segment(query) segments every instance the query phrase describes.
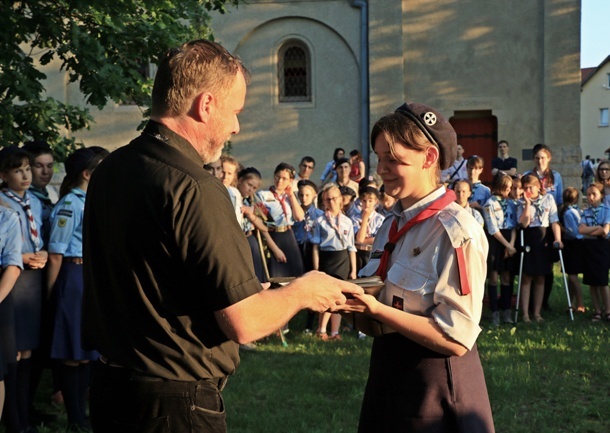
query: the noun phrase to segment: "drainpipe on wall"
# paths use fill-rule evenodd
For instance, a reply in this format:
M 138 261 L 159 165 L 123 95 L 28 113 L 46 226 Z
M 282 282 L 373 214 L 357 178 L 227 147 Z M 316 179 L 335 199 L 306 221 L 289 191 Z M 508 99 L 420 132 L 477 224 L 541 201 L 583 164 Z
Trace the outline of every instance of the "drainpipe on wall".
M 370 116 L 369 109 L 369 63 L 368 40 L 368 2 L 365 0 L 351 0 L 351 6 L 360 9 L 360 25 L 361 29 L 360 34 L 360 54 L 361 64 L 360 73 L 361 99 L 360 103 L 361 113 L 361 152 L 363 160 L 365 163 L 367 173 L 369 173 L 370 166 L 369 159 L 369 144 L 368 140 Z

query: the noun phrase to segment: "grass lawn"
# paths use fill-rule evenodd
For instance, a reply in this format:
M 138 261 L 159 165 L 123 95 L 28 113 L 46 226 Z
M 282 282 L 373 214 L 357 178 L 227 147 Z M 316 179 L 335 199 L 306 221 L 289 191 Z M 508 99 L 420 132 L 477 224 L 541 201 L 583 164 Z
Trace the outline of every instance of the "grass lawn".
M 478 340 L 479 349 L 484 367 L 497 433 L 544 432 L 594 433 L 610 431 L 610 323 L 606 322 L 591 323 L 589 314 L 577 314 L 573 323 L 566 312 L 567 300 L 557 271 L 556 283 L 551 300 L 552 312 L 544 314 L 546 323 L 490 328 L 486 319 L 482 321 L 483 330 Z M 345 332 L 341 342 L 323 342 L 301 332 L 305 319 L 302 313 L 290 322 L 291 332 L 287 335 L 288 347 L 283 347 L 278 337 L 273 336 L 258 344 L 258 351 L 242 353 L 242 363 L 223 393 L 227 407 L 229 431 L 233 433 L 257 432 L 301 432 L 305 433 L 332 432 L 356 432 L 360 404 L 367 375 L 369 353 L 372 339 L 358 340 L 354 332 Z M 48 404 L 50 392 L 48 376 L 38 400 L 48 410 L 58 410 Z M 60 411 L 60 422 L 38 429 L 42 433 L 63 431 L 66 416 Z M 584 295 L 587 307 L 591 306 L 587 287 Z

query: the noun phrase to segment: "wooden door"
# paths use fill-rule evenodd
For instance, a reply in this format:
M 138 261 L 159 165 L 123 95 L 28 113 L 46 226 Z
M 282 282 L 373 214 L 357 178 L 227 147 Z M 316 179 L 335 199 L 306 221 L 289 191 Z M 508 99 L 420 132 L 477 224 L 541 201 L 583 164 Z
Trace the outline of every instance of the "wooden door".
M 464 148 L 464 157 L 467 158 L 474 155 L 482 157 L 484 161 L 484 168 L 481 177 L 482 182 L 488 185 L 492 182 L 491 167 L 491 160 L 497 156 L 497 117 L 490 115 L 484 117 L 466 118 L 459 118 L 453 117 L 449 120 L 457 134 L 458 143 Z

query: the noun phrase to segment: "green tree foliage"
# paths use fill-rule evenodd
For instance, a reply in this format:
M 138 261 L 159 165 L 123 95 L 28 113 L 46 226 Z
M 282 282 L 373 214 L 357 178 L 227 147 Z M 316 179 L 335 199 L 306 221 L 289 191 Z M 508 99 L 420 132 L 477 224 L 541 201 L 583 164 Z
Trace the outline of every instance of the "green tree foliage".
M 45 140 L 53 146 L 60 159 L 80 144 L 69 133 L 88 127 L 93 120 L 86 106 L 77 106 L 49 97 L 44 86 L 46 75 L 40 69 L 54 60 L 66 75 L 69 82 L 78 85 L 87 103 L 101 109 L 110 101 L 132 103 L 144 107 L 148 106 L 152 81 L 141 73 L 143 64 L 156 63 L 159 55 L 167 49 L 192 39 L 212 38 L 209 28 L 209 13 L 214 11 L 224 13 L 227 6 L 237 6 L 239 0 L 35 0 L 19 1 L 3 0 L 0 9 L 0 146 L 15 145 L 31 140 Z

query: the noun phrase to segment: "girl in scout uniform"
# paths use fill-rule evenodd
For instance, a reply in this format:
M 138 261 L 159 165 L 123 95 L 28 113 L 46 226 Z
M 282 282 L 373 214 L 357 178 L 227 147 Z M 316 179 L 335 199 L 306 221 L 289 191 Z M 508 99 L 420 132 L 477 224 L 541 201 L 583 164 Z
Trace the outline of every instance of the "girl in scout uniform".
M 511 259 L 516 253 L 515 243 L 516 239 L 516 214 L 509 206 L 509 196 L 512 185 L 512 178 L 500 172 L 494 179 L 492 187 L 492 196 L 485 204 L 483 208 L 483 215 L 485 219 L 489 242 L 488 269 L 488 295 L 490 308 L 492 312 L 492 324 L 497 327 L 500 323 L 500 312 L 498 308 L 498 296 L 497 289 L 498 277 L 500 277 L 500 310 L 502 310 L 502 322 L 507 323 L 513 323 L 511 316 L 512 288 L 510 283 L 511 273 L 514 267 Z
M 5 377 L 7 382 L 8 392 L 12 394 L 11 402 L 14 407 L 16 388 L 16 367 L 17 351 L 15 343 L 14 310 L 12 290 L 23 268 L 21 252 L 22 252 L 22 239 L 19 218 L 16 212 L 0 204 L 0 420 L 2 415 L 5 398 Z M 18 416 L 14 411 L 7 424 L 8 429 L 12 431 L 20 431 L 21 427 L 10 423 L 18 420 Z
M 571 304 L 574 311 L 584 313 L 586 309 L 583 303 L 581 284 L 578 275 L 582 273 L 584 268 L 584 263 L 583 256 L 584 252 L 583 241 L 583 236 L 579 231 L 581 216 L 578 205 L 580 196 L 579 192 L 576 188 L 568 187 L 563 191 L 563 204 L 559 212 L 559 217 L 562 228 L 562 239 L 564 244 L 564 248 L 562 252 L 565 270 L 567 277 L 568 285 L 571 298 Z
M 530 298 L 530 288 L 533 293 L 533 315 L 536 322 L 544 322 L 540 314 L 543 301 L 545 280 L 545 276 L 551 273 L 552 262 L 551 255 L 551 249 L 555 244 L 559 249 L 563 247 L 556 203 L 552 195 L 545 193 L 539 179 L 532 174 L 521 177 L 524 193 L 517 210 L 517 218 L 524 232 L 524 245 L 530 249 L 523 264 L 521 290 L 521 306 L 523 313 L 523 322 L 530 322 L 529 314 Z M 548 233 L 550 226 L 552 233 Z
M 472 184 L 466 179 L 459 179 L 454 181 L 451 188 L 456 195 L 456 203 L 463 207 L 464 209 L 474 217 L 477 222 L 482 226 L 484 225 L 484 221 L 483 217 L 479 211 L 474 209 L 470 205 L 469 200 L 472 195 Z
M 51 229 L 49 245 L 49 257 L 47 289 L 55 307 L 53 333 L 51 343 L 51 358 L 61 362 L 59 369 L 59 385 L 64 399 L 69 425 L 87 430 L 86 405 L 90 373 L 90 361 L 96 360 L 99 355 L 96 351 L 85 351 L 81 345 L 81 308 L 83 289 L 82 229 L 86 192 L 90 177 L 102 157 L 89 149 L 84 148 L 77 150 L 68 157 L 65 163 L 66 174 L 60 189 L 61 197 L 51 214 Z
M 42 204 L 29 190 L 32 178 L 29 153 L 20 148 L 12 146 L 3 148 L 0 152 L 0 177 L 2 181 L 0 188 L 0 200 L 18 214 L 20 221 L 20 233 L 22 237 L 22 259 L 24 267 L 12 291 L 14 306 L 16 348 L 18 352 L 18 361 L 16 369 L 16 393 L 7 395 L 7 404 L 11 409 L 7 411 L 7 417 L 25 430 L 29 427 L 28 413 L 31 404 L 30 391 L 30 381 L 32 366 L 31 351 L 39 346 L 40 340 L 42 293 L 42 269 L 46 264 L 48 254 L 43 248 L 43 242 L 41 234 L 42 218 Z
M 322 192 L 322 197 L 325 211 L 323 215 L 318 217 L 315 222 L 313 236 L 311 241 L 313 245 L 313 269 L 321 271 L 340 279 L 356 278 L 356 249 L 354 243 L 354 232 L 352 221 L 342 213 L 342 199 L 340 190 L 335 184 L 328 184 Z M 326 312 L 320 314 L 319 325 L 316 335 L 323 340 L 340 340 L 339 330 L 341 322 L 341 316 L 337 313 L 332 314 Z M 327 326 L 330 319 L 331 325 L 331 332 L 330 339 L 327 333 Z
M 265 218 L 270 236 L 286 257 L 285 263 L 274 260 L 269 260 L 269 273 L 271 277 L 297 277 L 303 274 L 303 263 L 292 227 L 295 221 L 303 221 L 304 213 L 292 188 L 292 182 L 295 176 L 295 169 L 287 163 L 279 163 L 274 172 L 274 185 L 267 190 L 257 191 L 256 198 L 257 208 Z
M 597 322 L 602 319 L 602 313 L 605 320 L 610 321 L 610 291 L 608 287 L 608 275 L 610 260 L 610 249 L 607 238 L 610 230 L 610 209 L 603 204 L 603 184 L 594 181 L 587 189 L 588 208 L 584 210 L 579 228 L 579 232 L 584 236 L 584 258 L 583 283 L 590 286 L 590 292 L 594 310 L 592 321 Z
M 379 191 L 370 185 L 360 189 L 359 200 L 361 204 L 361 209 L 355 212 L 350 217 L 354 227 L 355 239 L 357 252 L 356 256 L 357 260 L 357 269 L 358 271 L 368 263 L 371 249 L 374 239 L 385 218 L 375 210 L 379 201 Z
M 484 167 L 484 161 L 482 157 L 474 155 L 468 158 L 467 165 L 468 180 L 470 181 L 472 193 L 469 199 L 469 203 L 471 207 L 481 212 L 484 205 L 491 196 L 491 190 L 481 182 L 480 177 Z
M 268 234 L 267 228 L 262 220 L 257 216 L 252 202 L 252 198 L 261 183 L 261 174 L 255 167 L 248 167 L 243 169 L 238 173 L 236 201 L 235 207 L 238 218 L 238 222 L 248 240 L 251 251 L 256 275 L 260 282 L 264 282 L 268 281 L 264 271 L 263 257 L 261 253 L 261 245 L 259 245 L 258 237 L 255 230 L 259 230 L 266 239 L 267 246 L 278 262 L 285 262 L 286 258 L 282 251 Z
M 455 200 L 455 194 L 440 184 L 440 170 L 450 167 L 456 156 L 457 139 L 454 129 L 434 108 L 418 103 L 405 103 L 394 112 L 378 120 L 371 133 L 371 145 L 379 160 L 377 172 L 383 180 L 386 193 L 397 199 L 392 215 L 387 217 L 375 239 L 370 261 L 360 272 L 360 276 L 378 275 L 386 282 L 377 299 L 370 295 L 358 295 L 347 303 L 354 311 L 366 314 L 380 325 L 372 346 L 369 374 L 360 416 L 359 432 L 494 432 L 493 421 L 482 368 L 477 351 L 476 339 L 479 334 L 488 247 L 483 228 Z
M 318 195 L 317 187 L 314 182 L 307 180 L 301 180 L 297 182 L 298 194 L 298 198 L 304 213 L 304 219 L 294 224 L 293 229 L 298 246 L 302 256 L 304 272 L 313 271 L 313 261 L 312 257 L 313 251 L 312 238 L 316 219 L 324 214 L 323 210 L 316 207 L 316 202 Z M 315 313 L 308 309 L 306 318 L 305 333 L 311 333 L 315 317 Z

